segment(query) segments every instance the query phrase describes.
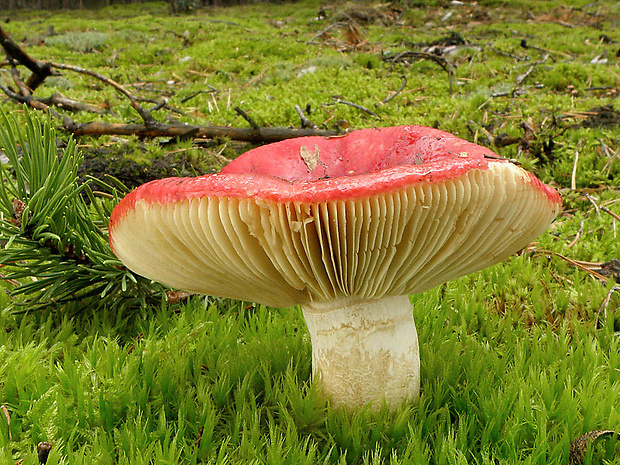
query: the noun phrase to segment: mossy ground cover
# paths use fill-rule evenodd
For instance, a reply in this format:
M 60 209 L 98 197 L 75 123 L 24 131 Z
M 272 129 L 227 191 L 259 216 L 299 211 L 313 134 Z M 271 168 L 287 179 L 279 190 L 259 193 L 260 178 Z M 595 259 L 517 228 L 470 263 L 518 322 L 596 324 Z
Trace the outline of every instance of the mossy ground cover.
M 39 440 L 53 443 L 49 464 L 230 463 L 384 464 L 411 463 L 567 463 L 570 440 L 596 428 L 620 431 L 620 320 L 612 260 L 620 257 L 617 226 L 619 173 L 620 10 L 616 2 L 480 2 L 476 4 L 421 2 L 399 12 L 385 5 L 305 2 L 201 10 L 173 17 L 164 3 L 112 7 L 96 11 L 15 13 L 4 27 L 35 58 L 83 66 L 109 76 L 146 98 L 166 97 L 178 113 L 164 108 L 153 115 L 197 124 L 248 125 L 233 109 L 238 105 L 262 126 L 300 126 L 295 106 L 311 109 L 307 116 L 320 127 L 341 129 L 406 124 L 427 124 L 492 147 L 499 155 L 516 160 L 562 191 L 566 210 L 539 241 L 523 253 L 499 265 L 411 298 L 420 339 L 422 367 L 422 396 L 418 404 L 404 405 L 395 413 L 364 411 L 348 415 L 327 406 L 310 380 L 310 341 L 298 309 L 269 309 L 249 303 L 196 297 L 183 304 L 148 307 L 136 312 L 93 312 L 70 318 L 57 308 L 20 315 L 12 313 L 12 298 L 0 294 L 0 401 L 7 415 L 0 415 L 0 464 L 37 463 L 35 448 Z M 229 141 L 217 141 L 206 148 L 110 137 L 78 140 L 82 150 L 125 155 L 147 165 L 174 151 L 182 152 L 197 170 L 217 170 L 220 153 L 230 158 L 246 148 Z M 59 92 L 76 99 L 105 103 L 114 112 L 100 118 L 129 123 L 138 116 L 114 91 L 85 76 L 66 72 L 36 91 L 42 95 Z M 390 62 L 387 58 L 438 43 L 444 48 L 449 37 L 462 39 L 445 57 L 453 65 L 453 76 L 431 58 Z M 587 463 L 615 462 L 620 456 L 615 441 L 607 441 Z M 604 279 L 596 279 L 574 260 L 606 264 Z M 76 114 L 75 121 L 87 121 L 100 116 Z M 10 79 L 7 67 L 0 69 L 0 79 Z M 349 18 L 357 18 L 354 29 L 348 28 Z M 9 102 L 2 108 L 21 111 Z

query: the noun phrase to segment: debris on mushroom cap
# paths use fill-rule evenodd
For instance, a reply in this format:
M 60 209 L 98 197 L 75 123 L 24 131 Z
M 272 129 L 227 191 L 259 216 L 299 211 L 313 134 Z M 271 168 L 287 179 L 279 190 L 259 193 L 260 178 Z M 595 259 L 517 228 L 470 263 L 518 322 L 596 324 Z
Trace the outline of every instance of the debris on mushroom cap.
M 418 293 L 465 274 L 487 267 L 518 251 L 543 232 L 562 207 L 558 193 L 521 168 L 498 157 L 489 150 L 434 129 L 417 126 L 391 128 L 361 130 L 342 137 L 294 139 L 253 149 L 227 165 L 220 174 L 191 178 L 174 178 L 151 182 L 130 193 L 114 210 L 110 224 L 110 242 L 114 251 L 128 268 L 142 275 L 188 291 L 248 300 L 280 307 L 351 296 L 370 298 Z

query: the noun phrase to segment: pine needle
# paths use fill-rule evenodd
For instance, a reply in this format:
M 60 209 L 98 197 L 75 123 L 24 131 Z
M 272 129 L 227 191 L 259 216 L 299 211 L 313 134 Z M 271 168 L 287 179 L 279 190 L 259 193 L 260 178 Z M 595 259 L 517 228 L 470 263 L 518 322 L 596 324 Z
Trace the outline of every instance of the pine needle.
M 3 246 L 0 252 L 0 266 L 5 266 L 3 279 L 20 282 L 12 291 L 15 305 L 25 311 L 53 305 L 61 306 L 70 302 L 77 303 L 78 311 L 87 308 L 91 311 L 104 307 L 116 308 L 144 305 L 149 301 L 159 302 L 164 296 L 162 287 L 134 274 L 125 268 L 112 252 L 108 242 L 107 226 L 110 211 L 122 195 L 116 187 L 108 186 L 112 192 L 111 198 L 97 198 L 92 193 L 89 183 L 79 184 L 77 173 L 83 159 L 72 138 L 60 152 L 56 146 L 56 136 L 50 121 L 25 111 L 25 124 L 18 124 L 15 118 L 0 111 L 0 146 L 9 160 L 9 165 L 0 171 L 0 240 Z

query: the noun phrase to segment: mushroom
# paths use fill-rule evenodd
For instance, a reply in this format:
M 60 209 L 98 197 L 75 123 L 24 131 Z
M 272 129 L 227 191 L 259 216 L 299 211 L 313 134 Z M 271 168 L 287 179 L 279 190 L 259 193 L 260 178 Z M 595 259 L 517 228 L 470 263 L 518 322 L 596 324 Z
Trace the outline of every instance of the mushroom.
M 419 349 L 409 296 L 499 262 L 525 247 L 548 227 L 562 207 L 559 194 L 526 171 L 484 148 L 442 131 L 418 126 L 358 130 L 342 137 L 303 137 L 254 148 L 227 165 L 220 173 L 193 178 L 171 178 L 150 182 L 133 191 L 114 208 L 109 227 L 111 248 L 124 264 L 136 273 L 186 291 L 252 301 L 274 307 L 301 305 L 312 343 L 313 376 L 332 405 L 354 409 L 365 405 L 397 407 L 402 401 L 418 399 L 420 386 Z

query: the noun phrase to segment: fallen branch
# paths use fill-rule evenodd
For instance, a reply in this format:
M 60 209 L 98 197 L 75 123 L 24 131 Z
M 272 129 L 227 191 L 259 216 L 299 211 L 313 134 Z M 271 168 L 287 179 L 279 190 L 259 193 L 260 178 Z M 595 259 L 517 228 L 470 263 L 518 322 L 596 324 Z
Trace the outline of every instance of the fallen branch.
M 18 75 L 13 74 L 14 81 L 20 90 L 19 94 L 0 84 L 0 89 L 10 98 L 20 103 L 24 103 L 36 109 L 43 111 L 49 111 L 54 116 L 65 120 L 64 116 L 47 107 L 53 106 L 57 106 L 65 110 L 74 112 L 81 111 L 99 114 L 104 114 L 109 112 L 100 107 L 68 98 L 58 93 L 52 95 L 44 98 L 37 98 L 32 96 L 26 85 L 20 80 Z
M 108 110 L 99 106 L 71 99 L 59 93 L 55 93 L 48 97 L 44 98 L 37 98 L 37 100 L 46 105 L 51 106 L 56 106 L 68 111 L 75 112 L 83 111 L 84 112 L 99 114 L 111 113 Z
M 234 140 L 255 143 L 270 143 L 296 137 L 315 136 L 322 136 L 326 137 L 339 135 L 339 131 L 314 129 L 276 128 L 265 127 L 253 128 L 241 128 L 218 126 L 203 126 L 180 124 L 163 124 L 155 122 L 149 125 L 112 123 L 97 121 L 81 124 L 75 124 L 71 127 L 64 128 L 77 136 L 88 135 L 96 136 L 107 135 L 133 135 L 144 138 L 170 137 L 184 139 L 205 138 L 209 139 L 218 138 L 228 138 Z
M 77 73 L 87 75 L 99 80 L 111 86 L 120 93 L 127 97 L 130 101 L 130 104 L 136 111 L 147 125 L 153 123 L 155 121 L 150 112 L 145 110 L 139 103 L 139 99 L 124 87 L 112 79 L 91 70 L 76 66 L 59 63 L 50 63 L 50 66 L 57 69 L 71 70 Z
M 51 115 L 63 121 L 62 128 L 76 136 L 87 135 L 95 136 L 108 135 L 133 135 L 143 138 L 167 137 L 184 139 L 207 138 L 224 138 L 253 143 L 270 143 L 296 137 L 311 136 L 322 136 L 326 137 L 339 135 L 338 131 L 317 129 L 316 127 L 299 129 L 260 127 L 249 115 L 236 106 L 234 110 L 251 124 L 252 128 L 242 128 L 177 124 L 164 124 L 159 122 L 152 116 L 153 112 L 163 108 L 174 110 L 167 105 L 167 100 L 156 101 L 139 98 L 125 87 L 112 79 L 94 71 L 77 66 L 61 63 L 43 62 L 32 58 L 0 28 L 0 42 L 8 57 L 7 63 L 11 64 L 11 72 L 17 91 L 0 83 L 0 90 L 13 100 L 41 111 L 49 111 Z M 35 88 L 41 84 L 47 76 L 59 74 L 57 70 L 70 71 L 92 77 L 112 87 L 120 94 L 127 98 L 132 106 L 143 120 L 143 124 L 128 124 L 99 121 L 84 123 L 76 123 L 68 116 L 57 112 L 51 108 L 52 105 L 74 111 L 102 112 L 98 107 L 68 99 L 57 94 L 47 98 L 36 98 L 32 95 Z M 27 83 L 22 82 L 16 67 L 19 63 L 34 72 Z M 152 108 L 146 109 L 139 103 L 146 101 L 156 104 Z M 378 116 L 363 107 L 355 106 L 373 115 Z M 344 101 L 339 103 L 354 105 Z
M 11 89 L 0 84 L 0 89 L 8 96 L 12 99 L 20 103 L 25 104 L 35 109 L 42 111 L 48 111 L 53 117 L 57 118 L 62 119 L 66 126 L 73 124 L 73 121 L 68 116 L 60 114 L 54 110 L 44 103 L 36 99 L 29 94 L 25 95 L 21 95 L 11 90 Z
M 380 120 L 382 119 L 381 116 L 380 116 L 367 108 L 358 104 L 344 100 L 340 98 L 337 96 L 333 96 L 335 105 L 336 104 L 341 104 L 349 106 L 355 108 L 364 112 Z
M 0 44 L 4 49 L 9 59 L 12 59 L 20 63 L 29 69 L 33 73 L 26 83 L 26 84 L 32 93 L 48 76 L 59 74 L 54 71 L 49 63 L 34 59 L 24 52 L 18 44 L 0 27 Z
M 539 255 L 554 256 L 566 262 L 570 265 L 583 271 L 584 271 L 604 284 L 608 283 L 608 278 L 612 277 L 616 281 L 620 275 L 620 261 L 613 259 L 608 262 L 590 262 L 572 259 L 560 253 L 548 250 L 534 249 L 532 252 Z

